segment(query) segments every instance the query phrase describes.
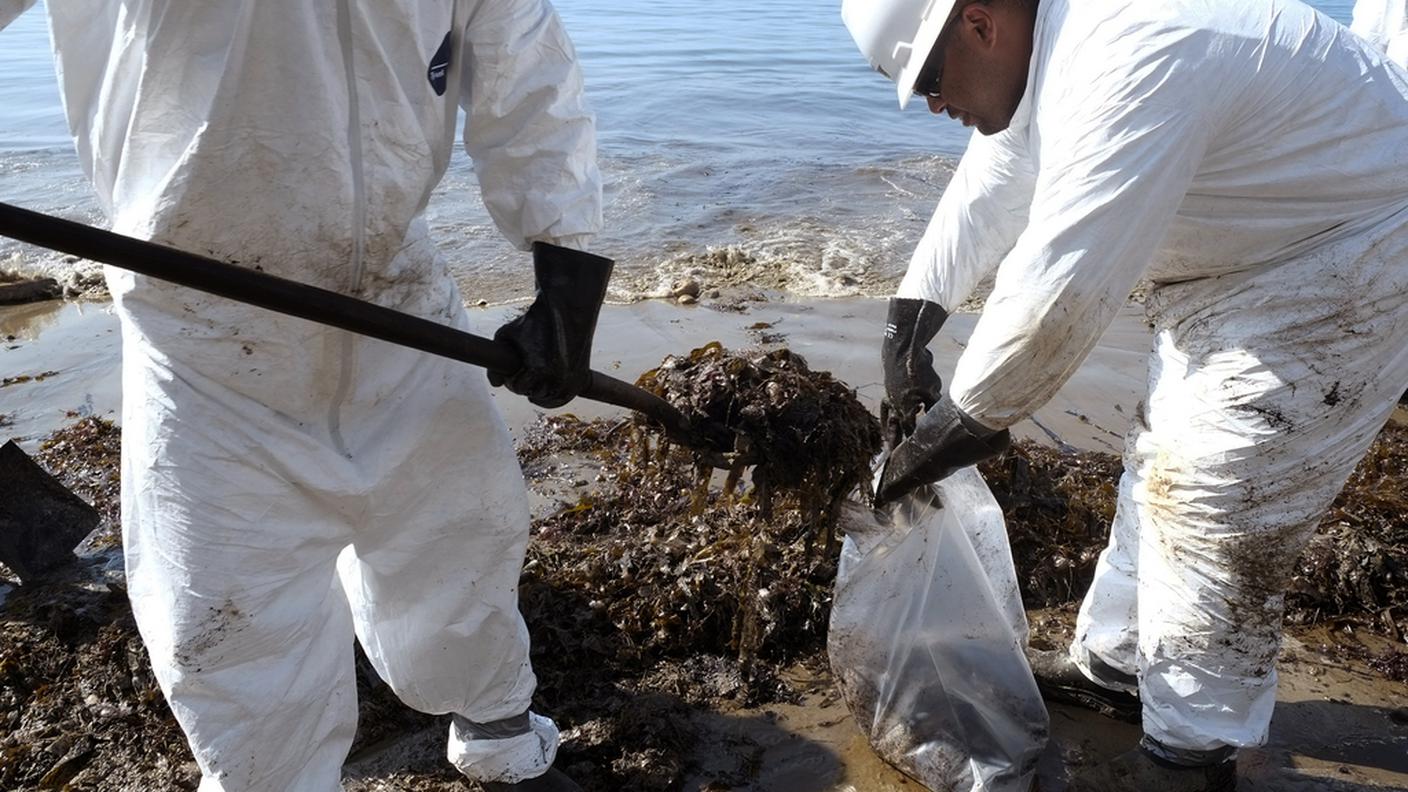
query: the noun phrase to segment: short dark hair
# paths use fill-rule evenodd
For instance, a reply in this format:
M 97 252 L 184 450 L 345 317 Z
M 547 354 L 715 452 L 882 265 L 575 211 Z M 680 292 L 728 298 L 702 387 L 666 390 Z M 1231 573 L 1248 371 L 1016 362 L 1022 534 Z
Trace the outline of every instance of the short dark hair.
M 1037 7 L 1039 0 L 1006 0 L 1028 8 L 1033 10 Z M 968 0 L 956 7 L 955 11 L 963 5 L 974 3 L 985 5 L 992 5 L 995 0 Z

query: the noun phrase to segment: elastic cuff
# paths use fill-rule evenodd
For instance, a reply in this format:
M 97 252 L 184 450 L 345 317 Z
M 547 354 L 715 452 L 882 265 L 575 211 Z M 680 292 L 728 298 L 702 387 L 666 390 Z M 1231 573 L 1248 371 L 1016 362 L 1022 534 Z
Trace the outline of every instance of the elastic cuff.
M 924 279 L 912 279 L 907 272 L 892 296 L 897 298 L 923 300 L 934 304 L 947 311 L 951 312 L 945 302 L 943 294 L 929 288 Z M 961 303 L 962 299 L 956 302 Z
M 534 237 L 527 240 L 529 250 L 534 242 L 540 242 L 577 251 L 586 252 L 594 239 L 594 234 L 577 234 L 551 238 L 543 236 Z
M 527 716 L 529 729 L 514 736 L 498 737 L 479 737 L 478 734 L 495 734 L 522 727 L 522 720 L 512 718 L 490 724 L 477 724 L 459 717 L 454 718 L 451 725 L 447 754 L 450 762 L 469 779 L 482 782 L 515 783 L 543 775 L 552 766 L 560 740 L 559 730 L 552 720 L 530 712 Z
M 1140 747 L 1154 759 L 1159 762 L 1170 766 L 1183 768 L 1192 767 L 1211 767 L 1235 759 L 1237 750 L 1234 746 L 1227 746 L 1211 750 L 1192 750 L 1175 748 L 1164 744 L 1146 734 L 1140 740 Z
M 453 716 L 453 721 L 467 739 L 483 740 L 488 739 L 504 739 L 529 733 L 532 729 L 530 711 L 525 711 L 519 715 L 491 722 L 476 722 L 459 715 Z
M 962 427 L 976 437 L 992 436 L 999 434 L 1007 427 L 996 428 L 990 427 L 970 414 L 965 410 L 958 406 L 958 402 L 954 401 L 950 395 L 948 401 L 954 405 L 954 410 Z

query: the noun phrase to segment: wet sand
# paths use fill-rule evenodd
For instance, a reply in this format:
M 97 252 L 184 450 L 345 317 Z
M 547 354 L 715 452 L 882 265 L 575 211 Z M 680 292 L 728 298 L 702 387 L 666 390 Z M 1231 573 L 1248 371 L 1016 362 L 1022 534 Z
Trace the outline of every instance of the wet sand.
M 1391 682 L 1359 663 L 1347 662 L 1337 653 L 1320 647 L 1360 641 L 1379 648 L 1389 644 L 1385 639 L 1338 636 L 1319 628 L 1288 636 L 1279 667 L 1280 687 L 1268 745 L 1243 752 L 1239 758 L 1240 792 L 1360 792 L 1408 789 L 1408 685 Z M 707 719 L 712 739 L 701 745 L 695 758 L 704 768 L 730 755 L 730 748 L 744 742 L 763 748 L 753 760 L 761 769 L 754 789 L 796 792 L 914 792 L 923 788 L 886 765 L 875 754 L 826 679 L 797 704 L 776 705 L 757 710 L 743 710 Z M 1052 740 L 1038 767 L 1039 792 L 1061 792 L 1068 787 L 1070 767 L 1087 766 L 1135 747 L 1141 729 L 1076 708 L 1050 704 Z M 681 787 L 692 792 L 707 791 L 706 778 Z
M 853 386 L 864 404 L 876 412 L 883 393 L 878 349 L 887 306 L 883 299 L 850 298 L 837 300 L 749 303 L 743 312 L 722 311 L 701 305 L 684 307 L 657 300 L 604 307 L 599 324 L 593 358 L 595 368 L 627 381 L 655 366 L 668 354 L 681 354 L 716 339 L 731 349 L 757 345 L 765 333 L 805 357 L 813 368 L 827 370 Z M 8 416 L 7 434 L 29 444 L 73 420 L 72 413 L 117 419 L 120 402 L 120 333 L 109 303 L 50 302 L 0 308 L 0 377 L 34 376 L 56 371 L 46 378 L 0 388 L 0 415 Z M 1121 314 L 1082 368 L 1045 408 L 1016 428 L 1015 435 L 1059 446 L 1118 453 L 1129 418 L 1143 390 L 1146 352 L 1151 340 L 1140 309 L 1132 306 Z M 958 314 L 951 318 L 933 348 L 939 373 L 950 373 L 976 321 L 976 314 Z M 516 436 L 543 411 L 502 390 L 494 396 Z M 469 309 L 477 333 L 488 335 L 522 306 Z M 620 409 L 580 400 L 560 410 L 589 418 L 618 413 Z
M 1280 665 L 1282 685 L 1270 744 L 1241 757 L 1244 791 L 1408 789 L 1408 685 L 1391 682 L 1335 647 L 1360 641 L 1380 650 L 1387 640 L 1316 628 L 1293 631 Z M 877 349 L 886 306 L 882 300 L 850 299 L 833 301 L 754 303 L 743 314 L 654 302 L 608 306 L 602 314 L 595 355 L 596 368 L 629 380 L 661 359 L 716 339 L 731 347 L 754 345 L 764 332 L 855 386 L 862 400 L 874 410 L 882 393 Z M 704 735 L 693 752 L 697 771 L 680 789 L 705 791 L 720 770 L 757 768 L 744 789 L 808 792 L 882 792 L 920 789 L 875 757 L 821 670 L 801 666 L 788 671 L 790 683 L 804 695 L 794 703 L 693 714 Z M 0 389 L 0 425 L 5 433 L 31 443 L 82 414 L 116 418 L 119 403 L 117 322 L 107 305 L 47 303 L 0 310 L 0 378 L 33 377 Z M 1062 446 L 1115 453 L 1142 389 L 1149 336 L 1137 307 L 1120 316 L 1086 364 L 1049 406 L 1015 432 L 1020 436 Z M 1065 789 L 1063 764 L 1084 765 L 1130 748 L 1139 730 L 1072 709 L 1052 707 L 1054 742 L 1042 764 L 1042 792 Z M 349 790 L 401 789 L 389 776 L 411 764 L 440 761 L 444 735 L 438 727 L 400 736 L 349 761 Z M 976 317 L 956 315 L 935 347 L 940 372 L 950 372 Z M 517 434 L 541 413 L 513 395 L 497 391 L 496 398 Z M 1056 644 L 1070 628 L 1070 609 L 1052 614 L 1034 614 L 1035 633 Z M 472 311 L 479 332 L 487 334 L 516 309 L 502 307 Z M 566 411 L 589 417 L 616 413 L 616 409 L 579 402 Z

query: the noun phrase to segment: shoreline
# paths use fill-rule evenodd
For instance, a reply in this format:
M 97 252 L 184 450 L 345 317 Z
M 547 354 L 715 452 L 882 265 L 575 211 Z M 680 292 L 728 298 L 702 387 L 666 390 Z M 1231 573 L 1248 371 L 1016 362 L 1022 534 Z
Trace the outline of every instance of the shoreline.
M 830 371 L 854 388 L 866 407 L 877 413 L 883 390 L 879 348 L 886 311 L 885 298 L 847 297 L 725 303 L 727 311 L 705 304 L 683 306 L 659 299 L 603 306 L 595 337 L 593 368 L 627 381 L 658 365 L 666 355 L 681 355 L 715 340 L 732 349 L 785 345 L 806 358 L 811 368 Z M 96 416 L 120 421 L 120 331 L 110 302 L 49 302 L 0 307 L 0 338 L 4 342 L 3 378 L 30 378 L 0 388 L 0 426 L 28 451 L 44 436 L 78 417 Z M 1122 451 L 1125 430 L 1144 389 L 1145 359 L 1151 338 L 1138 305 L 1124 309 L 1084 364 L 1049 404 L 1013 429 L 1014 439 L 1030 439 L 1065 450 Z M 587 419 L 622 413 L 618 408 L 579 399 L 561 409 L 544 411 L 502 389 L 493 389 L 494 399 L 516 438 L 541 414 L 571 413 Z M 976 322 L 978 314 L 962 313 L 953 315 L 932 347 L 937 368 L 946 381 Z M 487 336 L 520 309 L 520 304 L 468 308 L 474 333 Z

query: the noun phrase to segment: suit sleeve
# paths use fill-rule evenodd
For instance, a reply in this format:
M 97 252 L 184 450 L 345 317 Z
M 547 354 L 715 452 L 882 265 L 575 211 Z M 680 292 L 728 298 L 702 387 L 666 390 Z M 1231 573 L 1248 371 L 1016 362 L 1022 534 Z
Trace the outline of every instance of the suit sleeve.
M 1060 109 L 1045 126 L 1029 223 L 999 268 L 994 289 L 952 379 L 950 393 L 958 407 L 992 430 L 1006 428 L 1036 412 L 1066 382 L 1106 330 L 1143 274 L 1187 193 L 1204 152 L 1210 123 L 1182 90 L 1172 99 L 1163 87 L 1188 77 L 1152 68 L 1133 71 L 1145 80 L 1112 75 L 1118 87 L 1101 97 L 1098 89 L 1076 101 L 1050 103 Z
M 896 296 L 925 299 L 951 312 L 967 299 L 979 282 L 992 273 L 1015 242 L 1026 225 L 1036 176 L 1022 138 L 1008 131 L 992 136 L 974 134 L 914 253 Z
M 602 226 L 602 188 L 597 163 L 595 121 L 585 102 L 583 78 L 571 43 L 557 13 L 545 0 L 494 0 L 480 4 L 466 25 L 461 104 L 466 111 L 465 147 L 472 158 L 486 208 L 503 235 L 518 248 L 527 249 L 535 240 L 582 249 Z

